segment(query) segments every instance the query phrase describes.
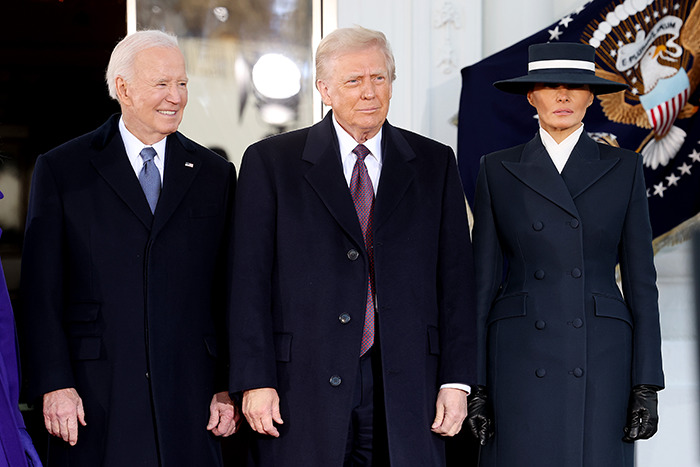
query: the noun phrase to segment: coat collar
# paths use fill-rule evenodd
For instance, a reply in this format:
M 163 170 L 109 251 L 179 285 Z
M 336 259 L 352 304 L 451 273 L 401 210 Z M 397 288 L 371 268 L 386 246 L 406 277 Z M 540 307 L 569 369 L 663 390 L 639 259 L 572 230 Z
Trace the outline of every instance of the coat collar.
M 503 161 L 504 167 L 520 180 L 534 190 L 574 216 L 579 216 L 574 200 L 597 181 L 615 165 L 619 158 L 601 160 L 599 148 L 595 142 L 584 132 L 573 150 L 561 175 L 557 171 L 541 141 L 539 134 L 524 146 L 519 161 Z
M 619 162 L 619 158 L 615 157 L 606 159 L 601 159 L 598 144 L 584 132 L 581 136 L 561 174 L 571 194 L 574 199 L 580 195 L 595 183 L 615 166 Z
M 153 228 L 153 234 L 157 233 L 168 221 L 182 201 L 201 168 L 203 161 L 197 152 L 194 144 L 178 132 L 168 135 L 166 149 L 167 155 L 165 163 L 163 186 L 154 215 Z
M 128 160 L 122 139 L 118 129 L 119 115 L 113 115 L 108 121 L 97 130 L 91 142 L 91 146 L 94 151 L 91 162 L 97 171 L 146 227 L 150 230 L 153 218 L 142 190 L 134 171 Z
M 388 219 L 407 191 L 415 176 L 415 168 L 411 162 L 416 158 L 416 154 L 398 129 L 385 122 L 383 129 L 383 139 L 382 143 L 383 163 L 374 210 L 374 225 L 375 231 Z
M 337 139 L 332 122 L 332 112 L 329 111 L 324 119 L 310 128 L 302 155 L 302 159 L 311 165 L 305 175 L 306 179 L 343 230 L 354 240 L 358 247 L 364 247 L 364 239 L 352 198 L 349 191 L 342 169 Z
M 119 115 L 114 115 L 95 132 L 91 145 L 95 152 L 91 159 L 92 164 L 98 172 L 146 227 L 152 229 L 154 233 L 162 227 L 172 215 L 184 196 L 200 168 L 202 159 L 196 154 L 196 145 L 177 132 L 168 136 L 166 147 L 167 155 L 165 165 L 163 187 L 155 214 L 151 213 L 144 194 L 125 153 L 124 144 L 118 130 Z
M 559 206 L 573 216 L 579 216 L 576 207 L 567 187 L 548 154 L 538 134 L 524 146 L 519 161 L 502 161 L 503 166 L 522 182 L 538 193 Z
M 354 205 L 342 169 L 337 139 L 332 122 L 332 110 L 322 121 L 310 128 L 302 159 L 312 165 L 304 176 L 340 225 L 360 246 L 365 245 Z M 378 191 L 375 198 L 373 227 L 375 231 L 383 224 L 400 201 L 414 177 L 415 171 L 409 162 L 417 156 L 407 142 L 396 128 L 385 122 L 383 128 L 382 153 L 383 162 Z

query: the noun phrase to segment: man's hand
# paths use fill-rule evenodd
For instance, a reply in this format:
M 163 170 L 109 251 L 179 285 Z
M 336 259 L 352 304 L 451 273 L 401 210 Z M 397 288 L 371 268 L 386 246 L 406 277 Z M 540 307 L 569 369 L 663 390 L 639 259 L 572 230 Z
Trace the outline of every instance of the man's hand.
M 212 399 L 210 406 L 210 418 L 207 427 L 214 435 L 218 436 L 227 437 L 236 432 L 239 428 L 240 412 L 230 397 L 228 392 L 224 391 L 215 394 Z
M 275 437 L 279 437 L 279 432 L 273 423 L 283 424 L 279 407 L 279 397 L 275 389 L 271 388 L 259 388 L 246 391 L 243 393 L 242 406 L 242 411 L 250 426 L 253 430 L 261 434 L 266 434 Z
M 47 430 L 50 434 L 61 438 L 72 446 L 76 445 L 78 438 L 78 422 L 86 426 L 84 409 L 82 400 L 79 396 L 75 388 L 66 388 L 44 394 L 43 399 L 43 412 L 45 425 Z
M 443 436 L 453 436 L 458 434 L 467 415 L 467 393 L 461 389 L 449 388 L 443 388 L 438 393 L 436 405 L 436 414 L 435 419 L 431 427 L 432 431 Z

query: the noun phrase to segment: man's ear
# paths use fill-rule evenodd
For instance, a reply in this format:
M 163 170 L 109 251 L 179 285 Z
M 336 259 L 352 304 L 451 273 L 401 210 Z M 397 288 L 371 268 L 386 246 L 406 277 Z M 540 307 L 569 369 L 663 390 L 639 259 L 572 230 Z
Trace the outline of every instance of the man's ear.
M 127 102 L 130 98 L 128 90 L 128 86 L 126 80 L 120 76 L 115 77 L 115 85 L 116 93 L 120 102 Z
M 329 94 L 329 89 L 326 83 L 322 80 L 318 79 L 316 82 L 316 87 L 322 97 L 323 103 L 328 106 L 331 106 L 332 100 Z

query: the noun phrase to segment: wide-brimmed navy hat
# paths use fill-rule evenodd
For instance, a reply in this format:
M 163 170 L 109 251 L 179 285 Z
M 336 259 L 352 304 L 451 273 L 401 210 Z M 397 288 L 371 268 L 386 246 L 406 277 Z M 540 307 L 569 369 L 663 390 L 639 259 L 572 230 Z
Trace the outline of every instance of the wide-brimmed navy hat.
M 595 94 L 604 94 L 621 91 L 627 88 L 625 84 L 601 78 L 595 75 L 595 50 L 592 46 L 581 43 L 556 42 L 530 45 L 528 51 L 528 74 L 517 78 L 498 81 L 492 84 L 498 89 L 507 92 L 517 94 L 527 94 L 536 83 L 551 84 L 570 84 L 589 85 L 591 90 Z

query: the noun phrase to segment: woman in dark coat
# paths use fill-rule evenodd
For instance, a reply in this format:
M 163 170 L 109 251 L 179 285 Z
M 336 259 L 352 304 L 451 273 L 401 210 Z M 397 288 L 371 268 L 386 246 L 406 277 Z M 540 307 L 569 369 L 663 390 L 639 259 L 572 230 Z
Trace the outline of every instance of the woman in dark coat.
M 657 393 L 663 386 L 657 288 L 641 156 L 631 151 L 594 142 L 583 130 L 582 120 L 595 95 L 621 91 L 627 86 L 595 77 L 595 50 L 586 44 L 552 43 L 530 46 L 528 75 L 494 84 L 503 91 L 525 95 L 538 113 L 540 130 L 531 141 L 519 146 L 490 154 L 482 158 L 476 193 L 474 237 L 478 302 L 477 306 L 480 355 L 479 386 L 471 398 L 468 424 L 482 444 L 480 466 L 499 467 L 614 467 L 634 465 L 633 441 L 651 437 L 657 429 Z M 615 268 L 619 262 L 622 280 L 622 294 L 616 282 Z

